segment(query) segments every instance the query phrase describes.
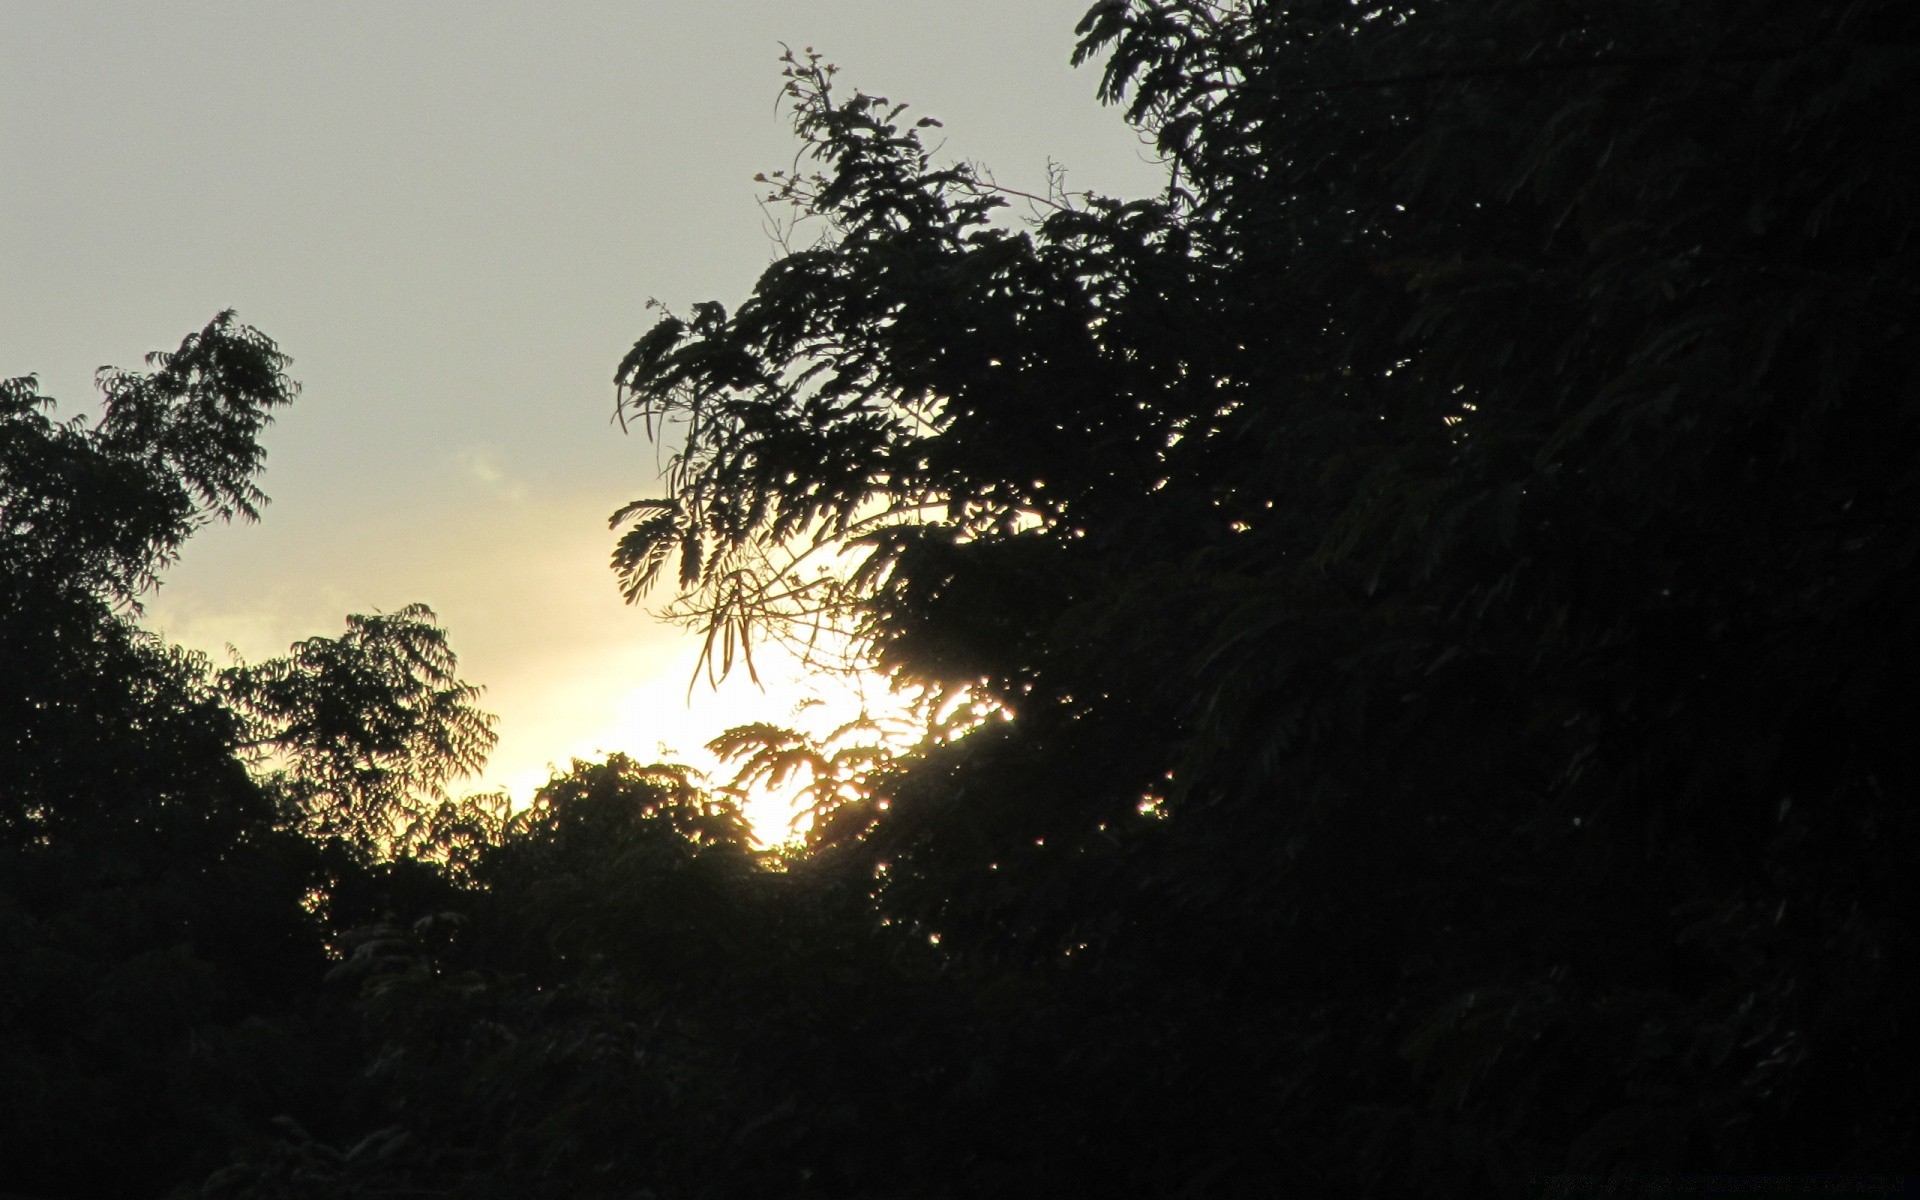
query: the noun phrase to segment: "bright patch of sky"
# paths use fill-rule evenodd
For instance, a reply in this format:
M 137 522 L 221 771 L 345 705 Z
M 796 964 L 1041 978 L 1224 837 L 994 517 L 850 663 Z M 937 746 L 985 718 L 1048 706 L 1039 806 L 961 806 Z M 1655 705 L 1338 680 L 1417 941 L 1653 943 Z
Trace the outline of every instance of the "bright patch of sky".
M 118 3 L 10 4 L 0 60 L 0 377 L 35 372 L 68 414 L 91 402 L 94 366 L 132 366 L 230 306 L 293 354 L 304 394 L 270 432 L 264 523 L 203 532 L 151 602 L 149 624 L 222 659 L 229 644 L 256 660 L 308 635 L 339 632 L 345 614 L 429 603 L 502 724 L 486 783 L 524 797 L 569 757 L 619 750 L 651 760 L 662 745 L 687 757 L 727 723 L 787 719 L 806 689 L 792 679 L 762 692 L 737 679 L 718 696 L 686 695 L 697 642 L 621 602 L 607 566 L 611 510 L 659 488 L 656 449 L 613 425 L 612 367 L 653 318 L 645 303 L 739 302 L 775 254 L 752 176 L 791 165 L 796 145 L 780 102 L 779 43 L 816 48 L 841 66 L 842 85 L 885 94 L 943 122 L 944 154 L 982 161 L 1007 185 L 1045 192 L 1049 161 L 1066 165 L 1069 187 L 1131 196 L 1152 192 L 1162 177 L 1118 113 L 1094 102 L 1095 72 L 1069 69 L 1073 27 L 1089 0 L 870 0 L 544 3 Z

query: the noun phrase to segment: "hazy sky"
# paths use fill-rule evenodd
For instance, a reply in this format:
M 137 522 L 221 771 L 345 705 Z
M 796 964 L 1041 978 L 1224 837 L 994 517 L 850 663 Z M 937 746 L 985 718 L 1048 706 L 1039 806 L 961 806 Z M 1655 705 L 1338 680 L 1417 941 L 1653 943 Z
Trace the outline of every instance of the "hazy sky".
M 620 602 L 608 569 L 607 514 L 624 500 L 659 492 L 654 448 L 612 425 L 612 368 L 652 319 L 644 303 L 739 302 L 774 254 L 751 176 L 791 164 L 796 144 L 779 97 L 779 43 L 815 47 L 840 66 L 843 85 L 882 93 L 944 121 L 945 156 L 983 161 L 1003 183 L 1042 191 L 1049 158 L 1069 168 L 1069 186 L 1132 196 L 1152 191 L 1160 175 L 1118 113 L 1096 104 L 1094 69 L 1069 69 L 1073 25 L 1091 0 L 863 0 L 576 3 L 0 2 L 0 377 L 36 372 L 67 414 L 90 402 L 95 366 L 132 365 L 232 306 L 290 353 L 304 394 L 270 431 L 264 522 L 200 534 L 149 606 L 151 625 L 222 658 L 225 644 L 260 659 L 307 635 L 340 632 L 343 615 L 425 601 L 442 616 L 467 678 L 484 686 L 503 735 L 487 777 L 523 797 L 568 757 L 622 749 L 651 759 L 662 743 L 683 753 L 739 718 L 784 718 L 792 693 L 685 698 L 693 647 L 685 635 Z

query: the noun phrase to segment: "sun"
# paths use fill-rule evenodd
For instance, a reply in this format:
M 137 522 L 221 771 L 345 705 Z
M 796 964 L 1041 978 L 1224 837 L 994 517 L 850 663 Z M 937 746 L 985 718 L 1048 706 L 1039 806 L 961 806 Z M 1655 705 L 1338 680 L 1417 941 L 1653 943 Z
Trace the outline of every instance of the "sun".
M 539 787 L 573 758 L 595 760 L 617 751 L 643 762 L 662 762 L 692 767 L 714 788 L 732 782 L 734 772 L 708 749 L 708 744 L 728 729 L 761 722 L 822 737 L 866 715 L 899 725 L 911 708 L 911 699 L 892 692 L 884 678 L 874 673 L 821 668 L 776 645 L 755 647 L 753 676 L 739 668 L 715 683 L 699 670 L 698 645 L 690 641 L 680 652 L 633 685 L 613 695 L 596 720 L 577 726 L 578 732 L 545 742 L 543 762 L 497 762 L 486 778 L 506 790 L 515 806 L 525 804 Z M 791 781 L 783 789 L 750 788 L 741 804 L 759 842 L 770 848 L 791 844 L 803 838 L 807 804 L 799 794 L 805 781 Z

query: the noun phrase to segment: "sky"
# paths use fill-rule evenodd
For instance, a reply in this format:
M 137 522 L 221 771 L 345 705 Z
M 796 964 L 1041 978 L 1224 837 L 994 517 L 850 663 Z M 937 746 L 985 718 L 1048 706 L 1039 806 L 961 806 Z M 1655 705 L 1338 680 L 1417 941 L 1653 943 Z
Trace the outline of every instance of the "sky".
M 941 157 L 979 161 L 1008 186 L 1044 192 L 1049 161 L 1065 166 L 1069 188 L 1130 196 L 1153 193 L 1162 174 L 1119 112 L 1096 103 L 1096 68 L 1070 69 L 1074 25 L 1091 0 L 910 0 L 342 3 L 0 1 L 0 378 L 35 373 L 66 415 L 90 405 L 96 366 L 135 366 L 228 307 L 281 344 L 304 391 L 269 432 L 264 521 L 202 531 L 148 602 L 147 624 L 214 657 L 268 658 L 302 637 L 340 633 L 345 615 L 429 603 L 499 723 L 500 742 L 478 787 L 504 787 L 523 801 L 557 764 L 615 751 L 701 762 L 700 745 L 729 724 L 786 719 L 809 688 L 802 669 L 768 660 L 770 686 L 690 687 L 698 639 L 621 601 L 610 572 L 607 516 L 624 501 L 660 493 L 661 450 L 613 423 L 613 367 L 651 323 L 650 298 L 682 311 L 708 298 L 735 306 L 776 253 L 753 175 L 791 166 L 797 145 L 780 98 L 780 47 L 815 48 L 840 67 L 840 85 L 885 95 L 943 121 Z M 824 693 L 834 714 L 858 707 L 837 684 Z

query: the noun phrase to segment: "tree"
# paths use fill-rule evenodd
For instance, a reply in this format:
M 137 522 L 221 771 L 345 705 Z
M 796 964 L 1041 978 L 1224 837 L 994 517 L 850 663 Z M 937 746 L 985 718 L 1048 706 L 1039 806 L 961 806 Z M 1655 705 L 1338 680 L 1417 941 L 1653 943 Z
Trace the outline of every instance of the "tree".
M 371 852 L 390 849 L 397 818 L 421 814 L 439 785 L 483 757 L 492 733 L 428 609 L 349 619 L 346 637 L 304 641 L 288 658 L 223 671 L 134 624 L 141 600 L 193 531 L 213 521 L 259 515 L 260 431 L 298 391 L 274 342 L 225 313 L 141 371 L 101 370 L 102 415 L 54 422 L 32 376 L 0 383 L 0 1074 L 9 1084 L 0 1119 L 4 1185 L 46 1195 L 156 1194 L 205 1174 L 272 1112 L 332 1116 L 342 1067 L 330 1056 L 321 983 L 342 920 L 370 919 L 420 887 L 417 870 L 381 870 Z M 308 833 L 348 837 L 348 853 L 318 844 Z
M 1915 245 L 1906 189 L 1915 145 L 1915 20 L 1892 3 L 1604 6 L 1137 0 L 1090 8 L 1078 53 L 1166 159 L 1170 185 L 1151 202 L 1068 195 L 1026 228 L 1000 219 L 1006 196 L 973 169 L 937 164 L 899 105 L 837 91 L 818 58 L 788 61 L 798 129 L 819 173 L 777 177 L 775 189 L 827 232 L 769 267 L 746 303 L 663 318 L 620 364 L 621 412 L 678 440 L 666 497 L 627 508 L 614 566 L 634 597 L 678 558 L 681 592 L 722 650 L 785 622 L 842 618 L 902 683 L 971 688 L 1014 720 L 901 755 L 821 854 L 873 878 L 882 915 L 939 937 L 958 969 L 1049 963 L 1092 1028 L 1204 1030 L 1081 1046 L 1083 1096 L 1130 1097 L 1093 1144 L 1171 1144 L 1147 1190 L 1268 1193 L 1280 1177 L 1317 1190 L 1510 1191 L 1536 1172 L 1872 1168 L 1911 1154 L 1912 1083 L 1883 1067 L 1912 1049 L 1895 1001 L 1908 988 L 1913 701 L 1897 667 L 1915 642 Z M 864 556 L 850 574 L 791 567 L 813 545 Z
M 256 753 L 293 822 L 311 837 L 339 839 L 365 855 L 387 851 L 445 795 L 443 786 L 456 776 L 478 771 L 496 740 L 493 716 L 475 707 L 481 689 L 456 678 L 457 659 L 431 609 L 416 603 L 391 614 L 351 615 L 340 638 L 312 637 L 295 645 L 288 657 L 224 668 L 217 677 L 222 699 L 246 720 L 249 734 L 242 747 Z
M 191 533 L 213 520 L 256 519 L 265 497 L 254 481 L 266 454 L 257 439 L 277 408 L 291 402 L 298 388 L 283 372 L 289 361 L 265 335 L 239 324 L 228 310 L 173 351 L 150 354 L 151 373 L 103 367 L 97 381 L 102 394 L 102 417 L 90 426 L 79 417 L 55 426 L 44 413 L 54 401 L 40 394 L 34 375 L 0 382 L 0 541 L 13 600 L 30 590 L 66 596 L 89 593 L 132 607 Z
M 417 1190 L 466 1195 L 763 1195 L 801 1188 L 837 1153 L 861 1163 L 873 1125 L 817 1117 L 848 1102 L 865 1104 L 876 1118 L 918 1123 L 911 1111 L 883 1101 L 918 1064 L 889 1057 L 881 1031 L 908 1006 L 888 1002 L 876 1012 L 851 1001 L 909 990 L 899 971 L 863 951 L 875 940 L 864 910 L 800 874 L 769 869 L 734 801 L 698 789 L 682 768 L 644 765 L 619 755 L 557 774 L 526 807 L 491 823 L 449 808 L 428 839 L 471 850 L 457 887 L 353 935 L 332 982 L 351 996 L 364 1038 L 351 1091 L 360 1122 L 331 1140 L 290 1121 L 207 1182 L 208 1196 L 338 1196 Z
M 204 661 L 136 628 L 131 619 L 142 595 L 196 527 L 258 512 L 259 431 L 297 391 L 273 342 L 226 314 L 149 361 L 151 372 L 102 370 L 102 416 L 54 423 L 32 376 L 0 385 L 0 980 L 0 1072 L 10 1083 L 0 1126 L 9 1186 L 46 1194 L 150 1192 L 203 1168 L 259 1105 L 282 1103 L 300 1087 L 288 1077 L 305 1058 L 297 1032 L 256 1019 L 320 972 L 320 943 L 299 903 L 310 877 L 301 853 L 276 835 L 274 806 L 232 754 L 240 724 L 219 698 Z

